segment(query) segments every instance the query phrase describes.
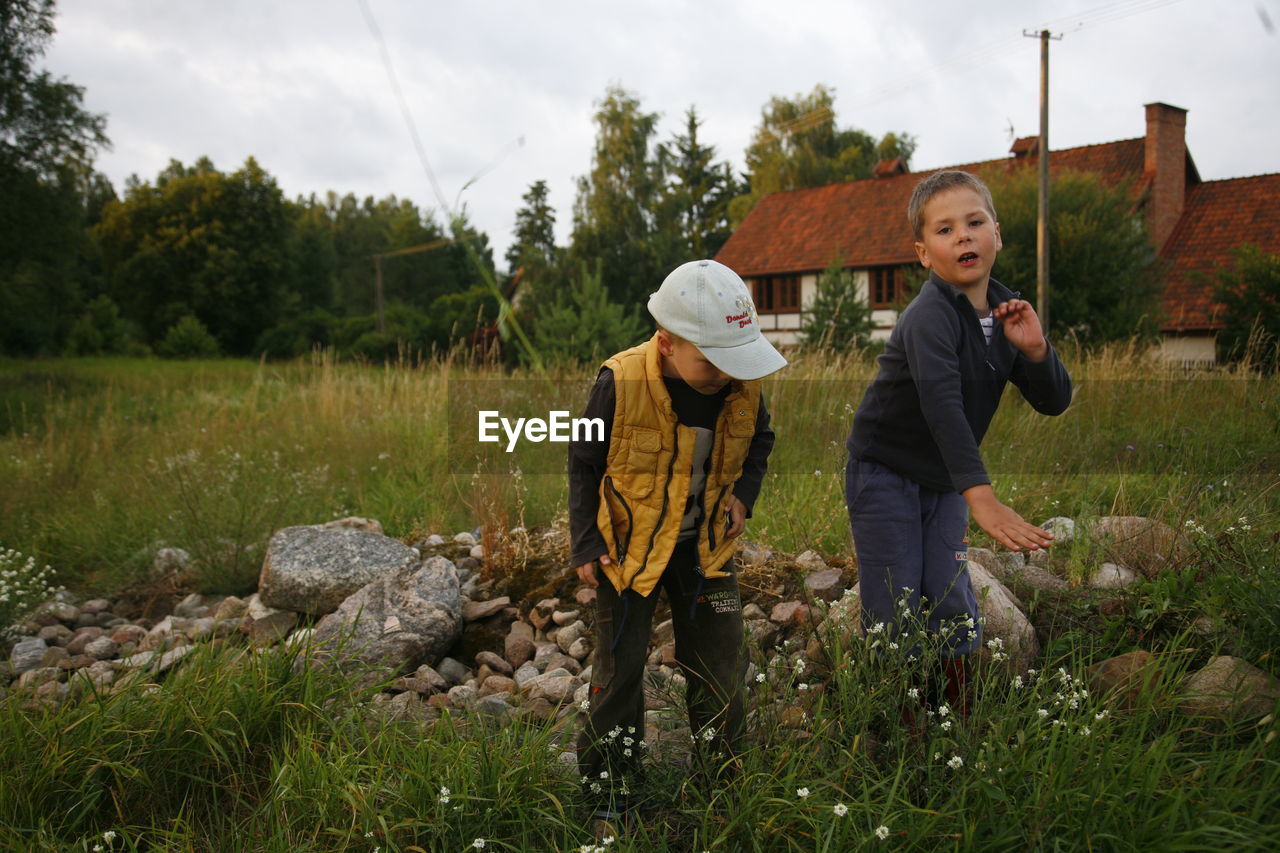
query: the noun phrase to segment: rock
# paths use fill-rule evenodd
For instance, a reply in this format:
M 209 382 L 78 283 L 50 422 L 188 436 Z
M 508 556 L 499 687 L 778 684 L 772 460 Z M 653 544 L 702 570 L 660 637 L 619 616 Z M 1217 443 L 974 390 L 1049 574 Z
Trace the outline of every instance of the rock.
M 1038 548 L 1033 550 L 1026 552 L 1025 559 L 1028 566 L 1036 565 L 1042 566 L 1050 562 L 1050 552 L 1046 549 Z
M 827 564 L 817 552 L 813 550 L 806 550 L 796 557 L 795 562 L 798 567 L 807 572 L 821 571 L 828 568 Z
M 43 608 L 44 612 L 51 616 L 58 621 L 67 625 L 74 625 L 80 617 L 81 613 L 79 609 L 70 603 L 65 601 L 56 600 L 46 604 Z
M 72 631 L 64 625 L 59 623 L 54 625 L 44 626 L 37 632 L 37 636 L 51 646 L 61 646 L 65 647 L 70 641 L 74 635 Z
M 507 663 L 514 669 L 533 659 L 536 649 L 534 641 L 530 638 L 514 635 L 508 635 L 504 642 L 504 656 Z
M 763 651 L 770 650 L 777 644 L 780 633 L 780 627 L 767 619 L 753 619 L 744 623 L 744 628 L 749 639 L 755 646 Z
M 1189 559 L 1190 549 L 1184 537 L 1166 524 L 1148 518 L 1132 516 L 1108 516 L 1097 519 L 1088 529 L 1089 536 L 1099 542 L 1107 561 L 1127 566 L 1149 577 L 1170 565 L 1180 564 Z
M 187 596 L 174 607 L 173 615 L 183 618 L 196 618 L 208 612 L 209 603 L 204 595 L 193 593 Z
M 297 613 L 291 611 L 281 610 L 263 618 L 254 620 L 248 623 L 248 628 L 245 632 L 252 646 L 257 647 L 263 647 L 273 645 L 286 638 L 297 624 L 299 618 Z
M 1039 652 L 1039 643 L 1033 627 L 1011 593 L 980 564 L 969 563 L 969 574 L 984 622 L 983 631 L 984 644 L 980 652 L 982 658 L 990 658 L 993 654 L 986 644 L 997 637 L 1003 644 L 1002 653 L 1008 656 L 1008 668 L 1014 672 L 1023 672 L 1032 664 Z
M 541 674 L 537 668 L 530 664 L 526 664 L 517 668 L 513 677 L 518 689 L 523 690 L 528 683 Z
M 16 642 L 11 650 L 10 661 L 15 674 L 20 676 L 24 673 L 38 667 L 48 648 L 47 642 L 37 637 L 27 637 Z
M 595 605 L 598 594 L 595 588 L 585 586 L 579 588 L 575 593 L 575 601 L 579 604 L 585 607 L 590 607 Z
M 478 666 L 487 666 L 496 673 L 506 676 L 510 676 L 514 673 L 514 668 L 507 660 L 493 652 L 489 651 L 481 651 L 475 655 L 475 661 Z
M 509 677 L 495 674 L 490 676 L 481 682 L 478 692 L 478 695 L 482 697 L 501 693 L 512 694 L 516 693 L 516 685 L 513 679 Z
M 112 603 L 108 600 L 104 599 L 94 599 L 85 602 L 79 606 L 82 614 L 96 615 L 101 613 L 110 611 L 112 607 Z
M 244 615 L 252 619 L 261 619 L 278 612 L 278 608 L 269 605 L 263 601 L 259 593 L 255 593 L 246 600 L 246 605 Z
M 84 648 L 84 653 L 98 661 L 106 661 L 114 658 L 119 652 L 119 644 L 109 637 L 101 636 L 90 641 Z
M 477 699 L 474 705 L 475 712 L 482 715 L 501 719 L 510 715 L 515 709 L 505 697 L 508 694 L 498 694 L 484 695 Z
M 986 548 L 972 546 L 967 549 L 967 560 L 973 562 L 979 563 L 990 570 L 998 570 L 998 559 L 995 552 Z
M 155 576 L 162 576 L 170 574 L 181 574 L 189 569 L 191 562 L 191 555 L 182 548 L 164 547 L 156 551 L 152 564 L 152 571 Z
M 453 542 L 456 544 L 466 546 L 468 548 L 477 544 L 476 536 L 469 532 L 459 532 L 453 538 Z
M 259 580 L 259 596 L 262 602 L 272 607 L 317 615 L 329 613 L 362 588 L 408 569 L 419 560 L 419 552 L 393 539 L 363 530 L 317 526 L 299 526 L 280 529 L 270 539 Z
M 574 642 L 583 636 L 587 631 L 587 626 L 583 621 L 579 620 L 571 624 L 564 626 L 557 631 L 556 638 L 556 643 L 563 652 L 567 653 Z
M 358 590 L 343 601 L 336 611 L 323 617 L 316 625 L 315 641 L 317 648 L 327 654 L 336 653 L 344 659 L 387 666 L 402 672 L 413 670 L 422 663 L 438 659 L 457 641 L 462 631 L 461 601 L 456 570 L 452 562 L 438 555 L 420 563 L 411 564 Z M 364 536 L 360 531 L 330 531 Z
M 1138 650 L 1108 659 L 1092 666 L 1088 670 L 1089 685 L 1093 693 L 1101 698 L 1110 695 L 1112 701 L 1122 710 L 1131 710 L 1136 707 L 1140 696 L 1154 685 L 1158 674 L 1153 655 L 1144 650 Z
M 544 630 L 551 621 L 554 613 L 559 604 L 559 598 L 550 598 L 541 601 L 534 605 L 529 614 L 528 621 L 536 630 Z
M 213 619 L 218 622 L 233 619 L 238 620 L 245 615 L 248 605 L 244 600 L 234 596 L 229 596 L 221 601 L 214 609 L 212 615 Z
M 62 676 L 63 670 L 55 666 L 44 666 L 27 670 L 18 677 L 16 685 L 19 689 L 34 691 L 43 684 L 58 681 Z
M 1075 538 L 1076 526 L 1074 519 L 1066 517 L 1055 517 L 1047 520 L 1039 525 L 1042 529 L 1054 535 L 1054 545 L 1060 545 L 1071 542 Z
M 64 647 L 58 646 L 50 646 L 42 657 L 40 663 L 40 667 L 55 667 L 63 669 L 68 669 L 73 668 L 70 663 L 71 656 Z
M 767 615 L 759 605 L 754 602 L 749 602 L 743 607 L 742 614 L 744 620 L 767 619 Z
M 1086 581 L 1088 587 L 1096 589 L 1116 589 L 1126 587 L 1138 581 L 1138 574 L 1122 566 L 1112 563 L 1103 563 L 1101 567 L 1090 574 Z
M 771 621 L 780 625 L 798 628 L 806 627 L 814 622 L 816 615 L 813 608 L 798 601 L 781 602 L 773 607 L 769 617 Z
M 384 535 L 383 527 L 378 520 L 352 516 L 327 522 L 321 525 L 324 529 L 345 529 L 365 531 L 380 536 Z
M 837 600 L 842 594 L 846 587 L 841 571 L 837 569 L 822 569 L 811 573 L 805 578 L 804 583 L 807 590 L 813 598 L 829 602 Z
M 577 610 L 566 611 L 556 610 L 552 616 L 552 620 L 556 625 L 561 627 L 571 624 L 579 619 L 581 611 Z
M 435 666 L 436 671 L 443 677 L 448 684 L 453 685 L 461 684 L 471 677 L 471 670 L 460 662 L 452 658 L 444 657 Z
M 421 546 L 429 548 L 437 548 L 446 544 L 446 540 L 438 534 L 431 534 L 419 545 Z
M 474 601 L 468 602 L 463 606 L 462 615 L 464 620 L 470 622 L 482 620 L 500 612 L 510 604 L 510 598 L 506 596 L 502 596 L 486 601 Z
M 1015 569 L 1011 569 L 1006 572 L 1005 578 L 1032 590 L 1041 592 L 1066 589 L 1068 585 L 1067 581 L 1049 570 L 1033 563 L 1027 563 Z
M 95 626 L 86 626 L 77 630 L 72 638 L 66 645 L 68 652 L 73 655 L 83 654 L 88 643 L 106 634 L 105 629 Z
M 1260 717 L 1272 711 L 1280 695 L 1280 680 L 1241 659 L 1228 656 L 1218 656 L 1211 659 L 1202 669 L 1188 677 L 1180 693 L 1179 709 L 1188 715 L 1209 717 L 1226 720 L 1237 718 Z
M 472 546 L 468 555 L 474 559 L 483 561 L 485 554 L 485 549 L 483 544 L 477 544 Z
M 126 623 L 113 629 L 109 637 L 122 646 L 127 643 L 131 643 L 135 644 L 141 641 L 146 635 L 147 631 L 139 625 Z
M 553 705 L 561 705 L 572 701 L 574 693 L 578 686 L 576 678 L 563 670 L 554 670 L 529 680 L 521 689 L 527 694 L 530 700 L 543 699 Z
M 572 643 L 568 651 L 569 656 L 578 661 L 586 660 L 592 650 L 590 645 L 585 637 L 580 637 Z
M 772 557 L 772 550 L 753 542 L 743 541 L 737 553 L 736 558 L 740 566 L 747 568 L 754 568 L 762 566 Z
M 113 683 L 116 676 L 115 667 L 108 661 L 98 661 L 72 674 L 68 682 L 72 697 L 78 697 L 100 691 Z
M 446 692 L 451 706 L 455 708 L 464 709 L 469 709 L 473 707 L 477 698 L 477 690 L 474 686 L 468 685 L 457 685 L 452 687 Z

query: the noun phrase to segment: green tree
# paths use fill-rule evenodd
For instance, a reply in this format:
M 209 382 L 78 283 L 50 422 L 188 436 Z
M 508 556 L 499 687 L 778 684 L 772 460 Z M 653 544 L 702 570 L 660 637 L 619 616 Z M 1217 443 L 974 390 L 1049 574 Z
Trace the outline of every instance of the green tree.
M 1224 305 L 1223 319 L 1224 327 L 1218 337 L 1219 352 L 1227 359 L 1248 358 L 1269 372 L 1280 368 L 1280 254 L 1267 253 L 1251 243 L 1234 248 L 1232 263 L 1217 271 L 1213 297 Z
M 85 234 L 86 202 L 106 181 L 92 172 L 92 156 L 107 143 L 104 117 L 82 109 L 83 89 L 35 68 L 53 38 L 55 5 L 51 0 L 6 0 L 0 3 L 0 200 L 0 316 L 24 318 L 22 323 L 0 324 L 0 352 L 29 353 L 57 352 L 81 309 L 81 283 L 92 277 L 93 253 Z
M 591 172 L 579 179 L 569 257 L 571 264 L 599 263 L 604 287 L 612 299 L 635 310 L 658 285 L 681 252 L 675 233 L 659 231 L 657 213 L 664 184 L 662 165 L 653 147 L 658 114 L 643 112 L 638 98 L 617 86 L 609 87 L 595 114 L 597 129 Z
M 676 134 L 673 140 L 660 146 L 659 150 L 668 182 L 665 189 L 664 207 L 667 220 L 673 220 L 679 235 L 682 254 L 685 259 L 709 258 L 714 256 L 732 232 L 728 211 L 729 203 L 742 190 L 730 164 L 715 161 L 715 147 L 700 144 L 698 132 L 702 124 L 693 106 L 687 111 L 684 134 Z
M 169 328 L 157 347 L 157 353 L 163 357 L 175 359 L 205 359 L 218 357 L 220 351 L 217 341 L 201 321 L 193 315 L 188 314 L 180 318 L 174 325 Z
M 640 342 L 644 334 L 644 327 L 640 320 L 618 303 L 612 301 L 604 287 L 599 265 L 593 270 L 585 262 L 580 264 L 578 274 L 554 304 L 534 313 L 529 336 L 535 349 L 546 362 L 593 362 Z
M 746 152 L 748 189 L 730 203 L 729 213 L 734 224 L 740 223 L 759 199 L 769 193 L 814 187 L 870 177 L 877 160 L 901 157 L 906 163 L 915 149 L 915 138 L 905 133 L 890 133 L 880 140 L 857 128 L 837 128 L 834 107 L 835 90 L 819 83 L 809 95 L 801 93 L 791 98 L 772 97 L 762 111 L 762 119 Z
M 1097 174 L 1065 171 L 1054 175 L 1050 184 L 1050 324 L 1053 335 L 1071 334 L 1087 345 L 1135 336 L 1153 336 L 1159 331 L 1161 315 L 1159 269 L 1141 220 L 1132 213 L 1133 201 L 1128 185 L 1106 185 Z M 1036 225 L 1038 205 L 1037 176 L 1035 170 L 995 168 L 983 175 L 994 197 L 1004 245 L 993 270 L 994 277 L 1032 302 L 1036 302 Z
M 801 340 L 804 346 L 842 351 L 864 348 L 869 344 L 872 326 L 870 305 L 859 293 L 853 272 L 845 268 L 841 257 L 838 253 L 818 279 L 814 299 L 801 315 Z
M 274 180 L 250 157 L 238 171 L 224 176 L 204 157 L 189 168 L 174 160 L 158 177 L 155 186 L 135 181 L 123 201 L 108 204 L 96 229 L 110 292 L 126 317 L 138 323 L 153 342 L 187 314 L 199 319 L 230 354 L 248 354 L 261 333 L 275 324 L 298 301 L 291 288 L 294 274 L 290 246 L 294 219 Z

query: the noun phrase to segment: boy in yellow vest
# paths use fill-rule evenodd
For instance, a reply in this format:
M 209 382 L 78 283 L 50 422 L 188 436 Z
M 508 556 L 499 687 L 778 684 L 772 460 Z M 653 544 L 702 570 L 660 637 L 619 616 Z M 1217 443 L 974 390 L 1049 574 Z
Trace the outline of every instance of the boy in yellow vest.
M 577 745 L 584 789 L 600 805 L 595 818 L 613 825 L 625 817 L 644 736 L 643 679 L 658 587 L 665 588 L 672 613 L 677 658 L 686 675 L 686 698 L 692 732 L 701 749 L 733 756 L 744 725 L 743 626 L 738 588 L 730 562 L 761 485 L 774 438 L 758 381 L 787 363 L 761 333 L 750 293 L 740 277 L 724 265 L 705 259 L 678 266 L 649 298 L 648 308 L 659 329 L 649 341 L 611 357 L 604 364 L 590 393 L 584 417 L 604 419 L 606 441 L 571 443 L 569 457 L 571 560 L 582 582 L 598 589 L 588 717 Z

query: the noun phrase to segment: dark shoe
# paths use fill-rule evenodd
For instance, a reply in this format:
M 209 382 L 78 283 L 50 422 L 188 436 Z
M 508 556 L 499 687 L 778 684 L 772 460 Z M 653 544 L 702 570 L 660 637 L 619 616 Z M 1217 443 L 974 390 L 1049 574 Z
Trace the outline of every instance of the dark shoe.
M 963 656 L 955 658 L 945 659 L 943 663 L 945 698 L 958 719 L 963 720 L 968 718 L 970 708 L 969 695 L 968 658 Z

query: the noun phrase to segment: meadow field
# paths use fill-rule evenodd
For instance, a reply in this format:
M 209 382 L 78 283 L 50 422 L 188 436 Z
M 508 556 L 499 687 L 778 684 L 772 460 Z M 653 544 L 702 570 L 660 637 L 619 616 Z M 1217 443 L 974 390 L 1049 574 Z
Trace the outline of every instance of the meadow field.
M 1280 745 L 1274 720 L 1221 723 L 1186 718 L 1175 707 L 1178 680 L 1215 654 L 1233 654 L 1280 676 L 1280 380 L 1235 367 L 1191 372 L 1153 362 L 1136 346 L 1065 355 L 1077 387 L 1072 408 L 1058 419 L 1038 416 L 1011 389 L 983 448 L 998 494 L 1031 520 L 1141 514 L 1186 534 L 1195 558 L 1129 589 L 1121 615 L 1104 616 L 1088 596 L 1052 596 L 1028 602 L 1044 646 L 1036 671 L 1017 684 L 998 668 L 984 669 L 973 714 L 964 727 L 932 730 L 926 745 L 910 741 L 892 724 L 904 682 L 894 669 L 854 640 L 824 636 L 834 661 L 803 734 L 767 713 L 779 694 L 810 685 L 790 672 L 776 672 L 757 690 L 751 749 L 736 783 L 704 787 L 682 766 L 658 763 L 650 774 L 655 806 L 616 850 L 1267 850 L 1280 832 Z M 564 444 L 524 443 L 514 452 L 475 441 L 477 407 L 525 417 L 580 410 L 595 370 L 581 367 L 521 374 L 449 360 L 371 366 L 316 357 L 287 364 L 106 359 L 0 362 L 0 543 L 51 567 L 58 582 L 82 597 L 112 597 L 152 585 L 151 556 L 164 544 L 192 554 L 188 590 L 240 594 L 253 591 L 266 539 L 277 528 L 356 515 L 380 520 L 389 535 L 411 543 L 428 534 L 565 524 Z M 458 714 L 431 725 L 373 722 L 349 683 L 293 667 L 286 654 L 253 656 L 227 648 L 204 650 L 157 687 L 105 695 L 47 713 L 0 707 L 0 848 L 65 850 L 578 850 L 587 839 L 572 770 L 560 762 L 566 725 L 529 720 L 497 727 Z M 778 443 L 746 538 L 786 555 L 812 548 L 838 563 L 851 557 L 843 495 L 844 438 L 874 365 L 867 357 L 812 353 L 765 383 Z M 1139 647 L 1162 660 L 1161 683 L 1128 711 L 1080 691 L 1088 665 Z M 1093 567 L 1087 546 L 1058 551 L 1053 567 L 1076 583 Z M 975 527 L 973 544 L 991 545 Z

